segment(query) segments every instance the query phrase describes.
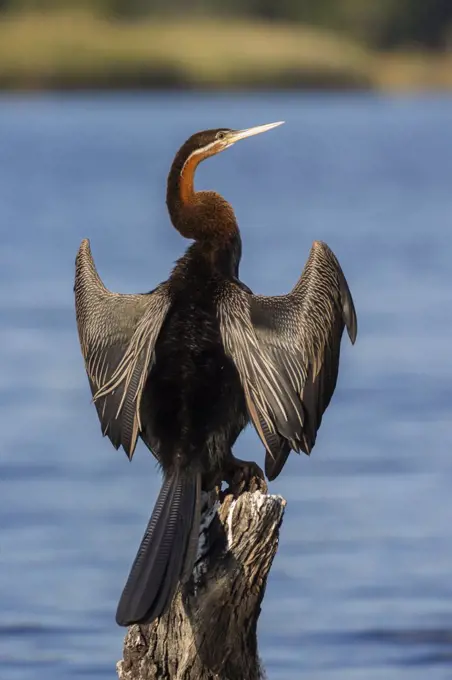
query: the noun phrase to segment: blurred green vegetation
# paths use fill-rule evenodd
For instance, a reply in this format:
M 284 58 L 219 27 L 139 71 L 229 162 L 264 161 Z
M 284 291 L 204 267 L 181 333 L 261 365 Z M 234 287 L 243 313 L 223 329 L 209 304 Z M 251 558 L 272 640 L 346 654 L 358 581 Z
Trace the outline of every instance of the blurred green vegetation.
M 195 88 L 297 88 L 452 89 L 452 0 L 0 0 L 0 89 L 33 89 L 186 87 Z
M 371 87 L 372 60 L 365 50 L 340 38 L 305 27 L 301 28 L 288 24 L 271 25 L 267 23 L 231 20 L 157 19 L 130 23 L 114 22 L 80 13 L 45 15 L 32 14 L 0 22 L 0 87 L 11 89 L 152 88 L 204 88 L 208 89 L 266 87 L 358 88 Z
M 188 15 L 192 16 L 227 17 L 302 23 L 322 27 L 341 32 L 374 48 L 387 49 L 403 46 L 442 50 L 450 46 L 452 39 L 452 0 L 0 0 L 0 11 L 9 12 L 78 10 L 83 9 L 104 17 L 127 20 L 157 16 L 181 17 Z

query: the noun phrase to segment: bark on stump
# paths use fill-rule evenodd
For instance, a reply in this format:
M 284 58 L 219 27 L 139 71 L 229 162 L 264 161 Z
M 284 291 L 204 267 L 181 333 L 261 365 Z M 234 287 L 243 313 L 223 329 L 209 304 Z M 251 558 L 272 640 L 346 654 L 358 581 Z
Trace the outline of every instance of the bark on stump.
M 227 492 L 219 497 L 216 492 L 204 496 L 198 555 L 192 578 L 177 593 L 167 614 L 150 625 L 130 627 L 125 637 L 123 659 L 117 665 L 119 680 L 262 680 L 263 673 L 258 656 L 256 630 L 268 574 L 278 546 L 279 530 L 282 521 L 286 502 L 282 497 L 270 495 L 259 490 L 256 483 L 252 482 L 251 490 L 242 493 L 237 497 Z

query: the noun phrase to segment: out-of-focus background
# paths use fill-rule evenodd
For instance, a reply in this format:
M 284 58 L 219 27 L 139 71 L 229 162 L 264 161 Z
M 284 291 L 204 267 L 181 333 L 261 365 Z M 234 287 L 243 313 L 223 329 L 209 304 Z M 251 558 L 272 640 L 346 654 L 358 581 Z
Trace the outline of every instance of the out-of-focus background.
M 85 88 L 199 87 L 213 89 L 228 87 L 254 88 L 275 87 L 347 88 L 396 90 L 417 87 L 450 88 L 452 84 L 452 3 L 447 0 L 254 0 L 0 0 L 0 86 L 21 89 L 55 87 L 64 89 Z
M 445 680 L 452 676 L 452 583 L 451 490 L 452 486 L 451 239 L 452 191 L 452 55 L 452 3 L 447 0 L 154 0 L 0 0 L 0 495 L 0 680 L 114 678 L 124 631 L 114 625 L 115 607 L 161 482 L 152 457 L 140 444 L 132 464 L 101 437 L 77 341 L 72 292 L 75 253 L 82 238 L 89 237 L 100 273 L 111 290 L 146 291 L 165 278 L 186 244 L 170 225 L 165 206 L 165 178 L 176 149 L 194 130 L 222 126 L 239 128 L 283 119 L 287 125 L 242 143 L 199 167 L 198 187 L 218 189 L 234 204 L 245 242 L 241 278 L 258 293 L 277 294 L 288 291 L 299 276 L 313 239 L 324 239 L 337 254 L 353 292 L 360 324 L 355 348 L 344 337 L 340 381 L 311 458 L 293 456 L 271 490 L 288 498 L 279 550 L 270 576 L 259 627 L 260 652 L 270 680 Z M 262 446 L 250 428 L 241 438 L 235 453 L 263 462 Z

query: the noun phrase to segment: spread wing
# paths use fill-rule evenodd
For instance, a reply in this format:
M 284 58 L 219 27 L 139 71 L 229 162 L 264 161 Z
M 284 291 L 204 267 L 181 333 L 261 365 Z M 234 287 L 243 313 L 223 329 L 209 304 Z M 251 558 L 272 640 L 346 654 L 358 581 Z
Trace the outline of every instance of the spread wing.
M 273 480 L 280 472 L 291 449 L 309 454 L 314 446 L 318 429 L 335 389 L 338 373 L 341 337 L 346 325 L 351 342 L 356 342 L 357 322 L 353 301 L 347 283 L 337 259 L 326 244 L 315 241 L 301 277 L 290 294 L 275 297 L 255 296 L 234 283 L 227 283 L 221 290 L 218 301 L 218 311 L 222 338 L 226 353 L 232 358 L 238 370 L 245 395 L 250 417 L 266 449 L 266 475 Z
M 162 284 L 149 294 L 128 295 L 112 293 L 105 288 L 96 270 L 88 240 L 84 240 L 79 249 L 76 260 L 75 293 L 76 316 L 80 342 L 91 389 L 104 436 L 108 435 L 115 448 L 122 446 L 130 459 L 133 455 L 142 424 L 140 420 L 140 403 L 144 387 L 154 360 L 154 350 L 156 341 L 171 302 L 166 284 Z

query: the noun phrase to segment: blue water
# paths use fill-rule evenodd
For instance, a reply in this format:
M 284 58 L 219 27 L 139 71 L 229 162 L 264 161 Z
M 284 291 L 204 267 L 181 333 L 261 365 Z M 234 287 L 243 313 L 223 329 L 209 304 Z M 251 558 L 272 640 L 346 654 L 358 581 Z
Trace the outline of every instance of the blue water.
M 293 455 L 280 478 L 270 488 L 288 499 L 279 550 L 271 572 L 259 627 L 260 651 L 270 680 L 425 680 L 441 680 L 452 677 L 452 363 L 450 359 L 452 332 L 452 189 L 451 98 L 388 99 L 370 96 L 200 96 L 196 95 L 93 96 L 0 98 L 0 679 L 5 680 L 115 678 L 115 662 L 121 657 L 123 631 L 114 624 L 115 607 L 158 490 L 159 476 L 152 457 L 140 444 L 132 464 L 102 437 L 90 397 L 76 335 L 72 291 L 75 253 L 82 238 L 89 237 L 99 271 L 110 289 L 126 292 L 147 291 L 164 278 L 186 244 L 169 224 L 164 199 L 166 175 L 175 149 L 192 132 L 210 126 L 242 127 L 284 119 L 287 125 L 244 143 L 200 166 L 198 187 L 219 189 L 234 205 L 243 233 L 244 253 L 241 277 L 254 291 L 273 295 L 287 291 L 297 279 L 314 238 L 326 240 L 340 260 L 353 293 L 359 318 L 359 336 L 354 348 L 344 339 L 340 381 L 310 459 Z M 241 437 L 236 454 L 263 462 L 262 446 L 250 429 Z

